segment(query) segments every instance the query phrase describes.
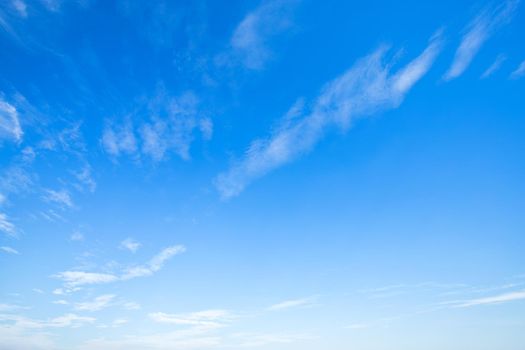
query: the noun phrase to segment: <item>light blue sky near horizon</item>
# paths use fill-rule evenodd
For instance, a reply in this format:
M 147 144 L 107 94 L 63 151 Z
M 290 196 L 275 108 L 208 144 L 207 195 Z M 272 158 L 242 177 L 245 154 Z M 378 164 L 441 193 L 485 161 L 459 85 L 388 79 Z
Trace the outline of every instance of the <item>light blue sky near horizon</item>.
M 0 0 L 0 350 L 45 349 L 360 349 L 493 349 L 520 350 L 525 342 L 524 177 L 525 85 L 524 8 L 520 1 L 366 2 L 278 0 L 213 2 L 199 1 Z

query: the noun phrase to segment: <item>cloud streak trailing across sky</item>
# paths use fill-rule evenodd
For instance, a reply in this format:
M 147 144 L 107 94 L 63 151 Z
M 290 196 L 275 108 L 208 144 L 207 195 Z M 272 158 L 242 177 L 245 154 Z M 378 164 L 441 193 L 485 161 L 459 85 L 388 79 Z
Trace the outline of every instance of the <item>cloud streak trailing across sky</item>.
M 493 9 L 485 9 L 469 24 L 457 50 L 456 51 L 452 65 L 445 74 L 443 78 L 447 81 L 454 79 L 460 76 L 468 67 L 485 42 L 492 36 L 495 30 L 502 25 L 510 21 L 518 5 L 519 1 L 515 0 L 510 0 Z
M 525 289 L 520 291 L 516 291 L 502 294 L 494 296 L 475 299 L 467 301 L 456 306 L 458 307 L 470 307 L 474 306 L 483 305 L 497 304 L 525 299 Z
M 183 253 L 186 249 L 184 246 L 176 245 L 164 249 L 156 255 L 147 263 L 143 265 L 134 266 L 126 269 L 119 274 L 78 271 L 65 271 L 57 273 L 53 277 L 63 281 L 65 286 L 69 291 L 73 291 L 78 287 L 85 285 L 103 284 L 108 283 L 133 279 L 135 278 L 149 276 L 160 270 L 169 259 L 176 255 Z M 61 294 L 60 292 L 56 294 Z
M 219 174 L 215 180 L 215 184 L 222 198 L 226 199 L 238 195 L 250 183 L 256 179 L 310 151 L 330 127 L 338 127 L 344 130 L 356 119 L 378 112 L 398 107 L 414 84 L 426 74 L 440 51 L 442 44 L 441 31 L 431 38 L 426 49 L 416 58 L 396 72 L 392 72 L 392 63 L 386 59 L 388 48 L 381 47 L 373 53 L 361 59 L 351 68 L 342 75 L 328 83 L 314 102 L 310 110 L 306 111 L 301 101 L 295 104 L 286 115 L 281 126 L 267 138 L 253 141 L 242 159 L 231 166 L 226 172 Z

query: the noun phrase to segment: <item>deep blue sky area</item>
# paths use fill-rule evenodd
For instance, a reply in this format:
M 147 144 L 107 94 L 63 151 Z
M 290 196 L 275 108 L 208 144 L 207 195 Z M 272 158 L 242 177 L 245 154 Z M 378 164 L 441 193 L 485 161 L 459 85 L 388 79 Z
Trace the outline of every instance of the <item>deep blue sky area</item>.
M 260 1 L 0 0 L 0 350 L 169 350 L 174 349 L 355 350 L 521 350 L 525 341 L 525 157 L 525 8 L 521 1 L 366 1 L 264 0 Z

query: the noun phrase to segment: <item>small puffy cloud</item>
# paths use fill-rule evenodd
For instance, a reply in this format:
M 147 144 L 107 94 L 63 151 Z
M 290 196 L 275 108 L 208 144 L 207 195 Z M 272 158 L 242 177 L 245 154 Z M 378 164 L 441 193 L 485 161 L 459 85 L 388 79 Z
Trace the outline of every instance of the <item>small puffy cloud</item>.
M 119 248 L 128 250 L 133 253 L 134 253 L 141 247 L 141 243 L 140 243 L 135 240 L 131 238 L 127 238 L 120 243 Z
M 81 232 L 77 231 L 76 231 L 70 236 L 70 240 L 73 241 L 82 241 L 84 240 L 84 236 Z
M 9 254 L 14 254 L 16 255 L 21 254 L 18 251 L 11 247 L 7 246 L 1 246 L 0 249 L 2 251 Z
M 53 304 L 60 305 L 69 305 L 69 302 L 65 300 L 61 299 L 60 300 L 56 300 L 52 302 Z
M 86 165 L 79 171 L 75 173 L 74 174 L 78 182 L 79 183 L 75 186 L 80 190 L 86 189 L 90 192 L 93 193 L 95 190 L 97 185 L 94 179 L 93 179 L 90 166 Z
M 14 106 L 3 100 L 0 94 L 0 139 L 9 139 L 18 142 L 22 141 L 23 132 L 21 127 L 17 110 Z
M 88 311 L 92 312 L 101 310 L 110 306 L 115 297 L 116 296 L 112 294 L 108 294 L 106 295 L 102 295 L 98 297 L 91 301 L 82 302 L 80 303 L 76 303 L 74 306 L 75 310 L 82 311 Z
M 184 160 L 190 159 L 190 147 L 194 139 L 194 132 L 199 130 L 205 140 L 209 140 L 213 133 L 213 125 L 211 119 L 203 115 L 199 107 L 199 98 L 191 91 L 187 91 L 177 96 L 169 96 L 163 89 L 148 101 L 147 107 L 138 108 L 139 111 L 135 112 L 140 117 L 140 121 L 133 123 L 129 117 L 121 126 L 115 125 L 106 125 L 101 141 L 103 147 L 108 154 L 114 157 L 126 155 L 136 159 L 142 156 L 146 156 L 156 162 L 166 159 L 170 153 L 174 153 Z
M 122 154 L 126 154 L 130 155 L 134 154 L 137 150 L 137 141 L 133 129 L 132 123 L 128 119 L 122 126 L 118 127 L 112 127 L 108 125 L 104 130 L 101 142 L 103 147 L 106 152 L 112 156 L 116 157 Z
M 22 0 L 12 0 L 12 5 L 13 7 L 18 13 L 21 17 L 27 17 L 27 7 L 26 3 Z
M 211 119 L 209 118 L 204 118 L 200 120 L 199 124 L 199 128 L 201 132 L 202 136 L 205 140 L 209 140 L 212 138 L 213 134 L 213 123 Z

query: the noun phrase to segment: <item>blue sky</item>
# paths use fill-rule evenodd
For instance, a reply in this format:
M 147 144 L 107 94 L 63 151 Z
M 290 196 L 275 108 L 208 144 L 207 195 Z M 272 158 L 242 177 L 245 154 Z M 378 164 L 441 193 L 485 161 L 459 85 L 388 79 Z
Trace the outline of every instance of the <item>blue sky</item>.
M 260 1 L 0 0 L 0 350 L 37 349 L 208 349 L 329 350 L 491 349 L 520 350 L 525 342 L 525 201 L 525 103 L 525 11 L 520 1 L 367 1 L 264 0 Z

